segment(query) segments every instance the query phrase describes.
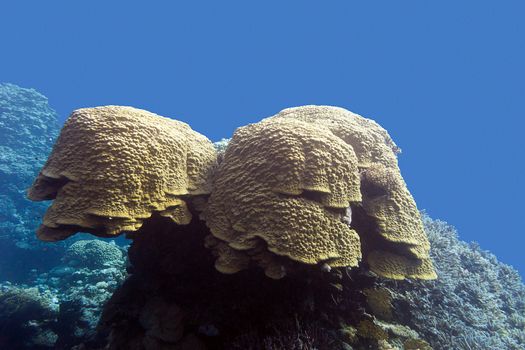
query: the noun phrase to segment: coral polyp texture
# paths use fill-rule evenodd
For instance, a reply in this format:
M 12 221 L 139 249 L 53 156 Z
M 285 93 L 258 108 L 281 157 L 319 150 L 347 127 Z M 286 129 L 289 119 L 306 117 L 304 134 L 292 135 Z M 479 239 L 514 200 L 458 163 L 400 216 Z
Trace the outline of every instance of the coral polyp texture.
M 50 157 L 29 192 L 29 198 L 36 200 L 55 199 L 45 216 L 37 235 L 44 240 L 59 240 L 81 230 L 105 237 L 137 229 L 154 213 L 171 218 L 177 225 L 188 224 L 192 219 L 192 212 L 199 212 L 210 231 L 203 244 L 216 255 L 215 268 L 224 273 L 235 273 L 255 265 L 263 268 L 267 276 L 279 279 L 295 268 L 318 265 L 327 270 L 336 267 L 354 267 L 364 259 L 371 270 L 381 276 L 396 279 L 410 278 L 431 279 L 436 277 L 429 255 L 429 246 L 416 205 L 401 176 L 397 161 L 398 148 L 384 129 L 375 122 L 340 108 L 324 106 L 306 106 L 287 109 L 260 122 L 239 128 L 219 156 L 210 141 L 183 123 L 130 107 L 109 106 L 76 110 L 68 119 Z
M 388 167 L 397 165 L 396 153 L 400 153 L 400 149 L 393 141 L 386 130 L 373 120 L 366 118 L 342 108 L 330 106 L 323 106 L 310 105 L 298 107 L 288 108 L 265 120 L 272 119 L 290 119 L 303 121 L 318 126 L 323 126 L 327 128 L 335 135 L 340 138 L 346 143 L 352 146 L 357 156 L 359 167 L 365 167 L 374 163 L 381 163 Z
M 400 151 L 386 131 L 375 122 L 341 108 L 325 106 L 304 106 L 284 110 L 273 117 L 237 130 L 225 151 L 224 158 L 214 176 L 213 190 L 204 217 L 214 236 L 227 243 L 228 247 L 216 242 L 212 245 L 218 255 L 217 267 L 220 271 L 235 272 L 247 266 L 249 258 L 257 262 L 261 245 L 273 253 L 306 264 L 326 264 L 331 267 L 356 265 L 363 255 L 372 271 L 382 276 L 395 279 L 411 278 L 432 279 L 436 277 L 429 255 L 429 246 L 417 207 L 401 176 L 396 155 Z M 351 221 L 344 217 L 348 212 L 352 213 Z M 269 264 L 274 272 L 276 263 Z
M 401 176 L 397 167 L 388 168 L 378 162 L 363 170 L 361 186 L 363 197 L 362 208 L 365 214 L 355 220 L 357 226 L 367 226 L 365 238 L 368 251 L 367 261 L 373 271 L 385 277 L 396 279 L 401 279 L 406 276 L 424 279 L 433 279 L 435 275 L 429 256 L 430 245 L 427 239 L 416 205 Z
M 154 211 L 171 218 L 179 224 L 186 224 L 192 219 L 183 196 L 201 195 L 210 193 L 208 177 L 216 161 L 216 153 L 212 144 L 207 138 L 192 130 L 187 124 L 132 107 L 107 106 L 103 107 L 79 109 L 73 112 L 65 124 L 49 158 L 27 194 L 31 200 L 54 200 L 44 216 L 43 224 L 36 233 L 43 240 L 53 241 L 63 239 L 79 231 L 87 232 L 102 236 L 112 236 L 124 231 L 136 231 Z
M 342 221 L 346 210 L 352 203 L 361 201 L 359 186 L 359 174 L 356 155 L 351 147 L 333 134 L 329 129 L 296 120 L 269 120 L 240 128 L 236 131 L 214 176 L 213 189 L 207 208 L 203 215 L 214 237 L 227 243 L 228 247 L 257 261 L 262 248 L 266 247 L 271 252 L 305 264 L 315 264 L 326 261 L 333 266 L 356 266 L 361 258 L 359 235 Z M 232 251 L 221 247 L 216 267 L 221 271 L 237 271 L 243 268 L 238 263 L 246 263 L 243 259 L 224 258 L 234 255 Z M 273 271 L 283 270 L 270 263 L 266 269 L 267 275 L 274 277 Z
M 432 279 L 436 277 L 432 264 L 429 259 L 429 245 L 416 204 L 401 175 L 397 160 L 400 149 L 391 138 L 386 130 L 374 121 L 341 108 L 328 106 L 306 106 L 286 109 L 271 119 L 298 119 L 317 125 L 324 125 L 353 148 L 357 156 L 361 177 L 360 187 L 363 201 L 354 209 L 353 225 L 360 234 L 363 245 L 363 253 L 371 270 L 384 277 L 399 279 L 406 277 L 425 279 Z

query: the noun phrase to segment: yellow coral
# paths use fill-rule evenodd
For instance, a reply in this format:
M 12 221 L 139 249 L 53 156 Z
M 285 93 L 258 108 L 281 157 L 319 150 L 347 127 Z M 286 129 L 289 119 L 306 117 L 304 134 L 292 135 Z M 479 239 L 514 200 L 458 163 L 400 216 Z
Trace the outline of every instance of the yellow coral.
M 357 160 L 352 148 L 331 133 L 328 129 L 295 120 L 268 121 L 239 128 L 235 133 L 214 178 L 214 187 L 204 217 L 214 236 L 227 243 L 229 247 L 246 254 L 265 268 L 267 275 L 276 277 L 282 275 L 280 267 L 270 263 L 267 254 L 263 260 L 252 251 L 266 245 L 268 251 L 305 264 L 316 264 L 325 260 L 332 266 L 356 266 L 361 256 L 358 234 L 341 221 L 349 204 L 361 201 Z
M 308 105 L 298 107 L 288 108 L 271 117 L 266 119 L 287 119 L 300 120 L 312 124 L 328 128 L 332 133 L 340 138 L 346 143 L 351 145 L 357 156 L 359 163 L 359 167 L 364 168 L 374 163 L 381 163 L 387 166 L 397 165 L 397 161 L 396 154 L 400 152 L 399 148 L 393 141 L 386 130 L 373 120 L 366 118 L 342 108 L 330 106 L 324 106 Z
M 249 267 L 250 260 L 248 256 L 230 247 L 224 242 L 218 239 L 211 235 L 208 235 L 205 239 L 205 247 L 212 250 L 217 257 L 215 264 L 215 268 L 219 271 L 225 274 L 232 274 L 240 271 Z
M 388 340 L 388 333 L 379 326 L 374 323 L 373 321 L 369 320 L 363 320 L 358 323 L 357 329 L 357 334 L 361 337 L 365 338 L 379 341 L 380 340 Z
M 375 122 L 341 108 L 324 106 L 306 106 L 287 109 L 258 123 L 239 128 L 225 151 L 220 167 L 216 168 L 217 155 L 211 143 L 184 123 L 161 117 L 149 112 L 128 107 L 108 106 L 75 111 L 66 123 L 50 157 L 29 192 L 29 198 L 36 200 L 55 199 L 45 216 L 37 235 L 44 240 L 62 239 L 78 231 L 85 231 L 102 236 L 114 235 L 124 231 L 136 231 L 154 211 L 180 224 L 188 224 L 192 218 L 186 202 L 191 196 L 193 208 L 201 212 L 214 237 L 207 239 L 207 246 L 218 255 L 216 266 L 219 271 L 233 273 L 246 268 L 253 262 L 264 268 L 268 277 L 279 278 L 286 273 L 286 259 L 306 264 L 322 264 L 327 267 L 356 266 L 363 255 L 372 271 L 389 278 L 436 278 L 429 256 L 429 246 L 416 205 L 400 173 L 396 155 L 399 150 L 386 131 Z M 209 201 L 193 196 L 211 194 Z M 213 190 L 209 185 L 213 173 Z
M 55 240 L 62 239 L 78 231 L 85 231 L 102 236 L 115 235 L 123 231 L 136 231 L 155 210 L 181 224 L 188 223 L 192 217 L 182 196 L 210 193 L 209 181 L 210 171 L 216 160 L 216 153 L 210 141 L 190 128 L 187 124 L 159 116 L 143 110 L 119 106 L 100 107 L 80 109 L 73 112 L 65 124 L 49 158 L 27 194 L 31 200 L 55 200 L 46 213 L 42 225 L 37 234 L 44 240 Z
M 391 320 L 393 316 L 392 311 L 392 306 L 391 302 L 392 300 L 392 296 L 389 291 L 385 288 L 373 289 L 375 288 L 368 288 L 363 291 L 367 298 L 367 303 L 371 309 L 374 315 L 381 319 L 386 320 Z
M 426 236 L 417 206 L 402 177 L 398 166 L 396 154 L 399 150 L 386 131 L 377 123 L 341 108 L 326 106 L 304 106 L 284 110 L 267 120 L 300 120 L 316 125 L 326 127 L 352 147 L 357 157 L 361 175 L 360 187 L 363 200 L 355 211 L 357 217 L 353 217 L 353 226 L 360 234 L 363 245 L 363 254 L 372 270 L 382 276 L 399 279 L 406 277 L 431 279 L 436 277 L 429 255 L 430 245 Z
M 433 279 L 437 277 L 429 256 L 430 245 L 426 236 L 418 209 L 398 170 L 386 167 L 379 163 L 371 166 L 362 172 L 361 183 L 361 191 L 363 195 L 362 207 L 366 213 L 366 220 L 373 220 L 374 227 L 366 232 L 367 236 L 362 238 L 367 246 L 367 255 L 366 259 L 372 271 L 384 277 L 396 279 L 402 279 L 406 277 L 424 279 Z
M 432 262 L 429 258 L 423 258 L 419 259 L 411 258 L 386 251 L 380 251 L 376 250 L 369 253 L 367 257 L 367 261 L 369 265 L 370 270 L 381 276 L 388 278 L 400 280 L 407 278 L 414 278 L 428 280 L 437 278 Z
M 361 190 L 363 195 L 363 202 L 362 206 L 368 215 L 373 218 L 378 228 L 378 233 L 386 240 L 390 242 L 402 243 L 406 250 L 411 253 L 417 258 L 423 258 L 428 257 L 430 246 L 425 234 L 421 218 L 417 207 L 400 174 L 396 169 L 388 168 L 381 164 L 375 164 L 362 172 Z
M 412 339 L 408 339 L 403 343 L 404 349 L 405 350 L 433 350 L 431 346 L 424 340 L 420 339 L 414 339 L 410 338 Z

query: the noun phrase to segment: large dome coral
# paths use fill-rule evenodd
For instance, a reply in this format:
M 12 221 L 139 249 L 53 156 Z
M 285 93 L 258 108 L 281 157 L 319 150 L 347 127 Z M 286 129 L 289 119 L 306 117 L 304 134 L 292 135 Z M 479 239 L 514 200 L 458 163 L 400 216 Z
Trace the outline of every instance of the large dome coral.
M 332 267 L 355 266 L 363 259 L 372 271 L 382 276 L 397 279 L 410 278 L 433 279 L 435 275 L 429 256 L 429 246 L 416 205 L 400 173 L 396 154 L 400 151 L 386 131 L 377 123 L 341 108 L 325 106 L 306 106 L 287 109 L 260 122 L 237 129 L 217 164 L 217 153 L 209 140 L 192 130 L 187 124 L 130 107 L 108 106 L 76 110 L 68 119 L 47 162 L 28 193 L 32 200 L 54 199 L 37 234 L 44 240 L 59 240 L 81 230 L 105 237 L 126 231 L 137 231 L 152 214 L 169 217 L 177 224 L 188 224 L 192 219 L 192 212 L 200 212 L 211 232 L 203 243 L 216 254 L 216 268 L 223 273 L 235 273 L 254 264 L 262 267 L 271 278 L 282 278 L 288 269 L 300 266 L 322 265 L 325 270 Z
M 203 216 L 215 237 L 224 242 L 237 253 L 219 244 L 219 258 L 216 266 L 220 271 L 235 272 L 241 269 L 246 259 L 240 259 L 240 255 L 252 256 L 254 260 L 261 261 L 259 252 L 264 246 L 271 252 L 305 264 L 314 264 L 326 262 L 333 266 L 356 266 L 361 257 L 359 238 L 356 232 L 343 222 L 345 211 L 351 203 L 360 202 L 359 175 L 356 156 L 352 148 L 325 128 L 316 126 L 297 120 L 271 120 L 239 128 L 235 133 L 226 151 L 224 158 L 214 176 L 213 189 L 208 206 Z M 278 268 L 272 263 L 268 264 L 268 254 L 263 264 L 268 275 L 276 278 L 284 267 Z M 226 258 L 237 255 L 239 259 Z M 218 245 L 212 241 L 211 246 Z
M 307 264 L 325 263 L 331 266 L 356 266 L 362 255 L 372 270 L 382 276 L 398 279 L 408 277 L 428 279 L 435 278 L 435 273 L 428 257 L 429 246 L 416 205 L 401 176 L 396 155 L 400 151 L 386 131 L 377 123 L 338 107 L 322 106 L 304 106 L 284 110 L 273 117 L 237 130 L 226 150 L 223 160 L 214 176 L 213 190 L 204 217 L 216 240 L 208 240 L 208 245 L 214 248 L 218 256 L 217 267 L 221 271 L 234 272 L 246 267 L 250 259 L 265 267 L 267 274 L 278 277 L 273 258 L 267 254 L 261 264 L 261 247 L 266 246 L 269 252 Z M 353 221 L 350 226 L 344 221 Z M 351 212 L 351 218 L 344 216 Z
M 151 216 L 154 211 L 169 217 L 179 224 L 186 224 L 192 219 L 183 196 L 209 194 L 208 179 L 210 170 L 215 163 L 216 154 L 212 144 L 209 140 L 191 129 L 187 124 L 132 107 L 107 106 L 103 107 L 80 109 L 72 113 L 64 126 L 49 158 L 28 193 L 30 200 L 55 200 L 44 216 L 43 224 L 37 232 L 42 240 L 57 240 L 65 238 L 80 230 L 102 236 L 114 235 L 124 231 L 136 231 L 142 224 L 143 220 Z

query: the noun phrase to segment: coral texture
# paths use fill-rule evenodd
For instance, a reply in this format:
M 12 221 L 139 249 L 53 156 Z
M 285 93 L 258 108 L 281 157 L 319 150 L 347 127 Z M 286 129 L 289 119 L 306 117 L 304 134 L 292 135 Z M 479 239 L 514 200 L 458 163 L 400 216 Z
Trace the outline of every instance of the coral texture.
M 209 171 L 215 161 L 216 155 L 214 147 L 208 139 L 194 131 L 185 123 L 161 117 L 149 112 L 129 107 L 106 106 L 76 110 L 67 120 L 48 160 L 29 191 L 29 197 L 34 200 L 55 200 L 46 213 L 42 225 L 37 233 L 41 239 L 51 241 L 63 239 L 81 230 L 102 236 L 115 235 L 125 230 L 135 232 L 143 223 L 155 210 L 181 224 L 186 224 L 192 219 L 182 196 L 209 193 L 208 182 Z
M 401 176 L 396 157 L 399 150 L 386 131 L 373 121 L 337 107 L 321 106 L 304 106 L 285 110 L 258 123 L 238 129 L 229 143 L 214 178 L 213 190 L 203 217 L 217 240 L 208 240 L 208 245 L 218 256 L 216 266 L 221 272 L 232 273 L 248 267 L 250 260 L 256 261 L 272 277 L 283 277 L 286 267 L 265 253 L 262 265 L 260 257 L 263 245 L 274 254 L 307 264 L 325 263 L 329 266 L 355 266 L 363 255 L 372 271 L 382 276 L 397 279 L 409 278 L 432 279 L 436 277 L 429 256 L 429 246 L 416 205 Z
M 269 119 L 288 119 L 299 120 L 319 126 L 323 126 L 327 128 L 335 135 L 340 138 L 346 143 L 352 146 L 357 156 L 360 167 L 364 168 L 376 163 L 380 163 L 388 167 L 397 164 L 396 154 L 400 153 L 400 149 L 393 141 L 386 130 L 373 120 L 362 117 L 343 108 L 328 106 L 307 105 L 307 106 L 294 107 L 285 109 L 273 116 L 263 120 L 263 122 Z
M 64 262 L 71 266 L 80 266 L 95 269 L 120 265 L 123 258 L 122 250 L 114 244 L 107 243 L 100 240 L 80 240 L 73 243 L 66 251 L 62 260 Z
M 117 235 L 123 231 L 136 231 L 155 211 L 179 224 L 189 224 L 192 210 L 200 211 L 212 234 L 204 243 L 217 254 L 216 267 L 221 272 L 234 273 L 249 267 L 253 262 L 263 268 L 269 277 L 282 278 L 293 264 L 320 265 L 325 269 L 343 266 L 356 266 L 364 256 L 372 272 L 394 279 L 412 278 L 431 279 L 436 276 L 428 257 L 429 246 L 416 205 L 401 176 L 396 159 L 397 147 L 384 129 L 374 122 L 340 108 L 321 106 L 305 106 L 285 110 L 258 123 L 239 128 L 229 142 L 225 140 L 215 145 L 183 123 L 129 107 L 107 106 L 74 111 L 66 123 L 50 157 L 29 191 L 29 198 L 36 200 L 54 199 L 37 234 L 43 240 L 60 240 L 82 230 L 101 236 Z
M 245 267 L 245 259 L 240 258 L 243 250 L 255 260 L 260 258 L 259 252 L 264 245 L 271 252 L 305 264 L 315 264 L 326 261 L 332 266 L 356 266 L 361 257 L 359 238 L 356 232 L 341 221 L 345 210 L 350 204 L 361 200 L 359 189 L 359 175 L 356 158 L 352 148 L 335 136 L 327 129 L 294 120 L 280 120 L 254 124 L 240 128 L 236 131 L 214 176 L 213 190 L 204 217 L 214 236 L 228 244 L 209 243 L 210 246 L 220 246 L 216 267 L 223 272 L 237 272 Z M 275 266 L 270 261 L 265 273 L 274 277 Z
M 434 279 L 436 275 L 429 259 L 429 244 L 414 200 L 407 188 L 399 169 L 396 155 L 400 150 L 390 137 L 386 130 L 374 121 L 360 116 L 342 108 L 327 106 L 303 106 L 284 110 L 269 119 L 295 119 L 310 123 L 318 127 L 325 126 L 353 148 L 356 154 L 361 175 L 361 187 L 362 201 L 352 218 L 353 226 L 360 235 L 364 248 L 363 254 L 371 270 L 382 276 L 397 279 L 409 278 Z

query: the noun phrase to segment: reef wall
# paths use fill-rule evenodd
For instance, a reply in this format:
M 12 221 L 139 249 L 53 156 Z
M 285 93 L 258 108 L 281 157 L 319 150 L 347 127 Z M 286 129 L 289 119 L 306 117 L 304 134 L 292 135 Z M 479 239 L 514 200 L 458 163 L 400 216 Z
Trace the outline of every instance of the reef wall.
M 380 283 L 391 290 L 392 302 L 395 306 L 397 316 L 417 331 L 437 349 L 507 349 L 516 350 L 525 348 L 525 287 L 518 272 L 510 266 L 499 262 L 493 254 L 480 248 L 475 242 L 467 243 L 460 240 L 454 227 L 441 220 L 433 220 L 423 212 L 423 220 L 427 234 L 431 243 L 431 256 L 439 278 L 433 281 L 405 281 L 397 282 L 384 280 Z
M 74 346 L 81 344 L 94 348 L 103 347 L 105 343 L 107 334 L 96 329 L 104 306 L 115 290 L 126 278 L 126 250 L 112 243 L 91 239 L 77 241 L 67 248 L 57 265 L 45 271 L 32 274 L 25 283 L 0 282 L 0 349 L 70 349 Z
M 47 207 L 47 203 L 36 203 L 29 201 L 26 197 L 26 192 L 38 171 L 44 163 L 58 134 L 59 125 L 55 111 L 49 107 L 47 98 L 33 89 L 22 88 L 12 84 L 0 83 L 0 183 L 0 247 L 0 279 L 20 280 L 26 277 L 30 269 L 34 268 L 39 269 L 51 266 L 58 258 L 63 249 L 61 245 L 51 246 L 45 245 L 35 238 L 34 232 Z M 18 261 L 16 268 L 9 262 Z

